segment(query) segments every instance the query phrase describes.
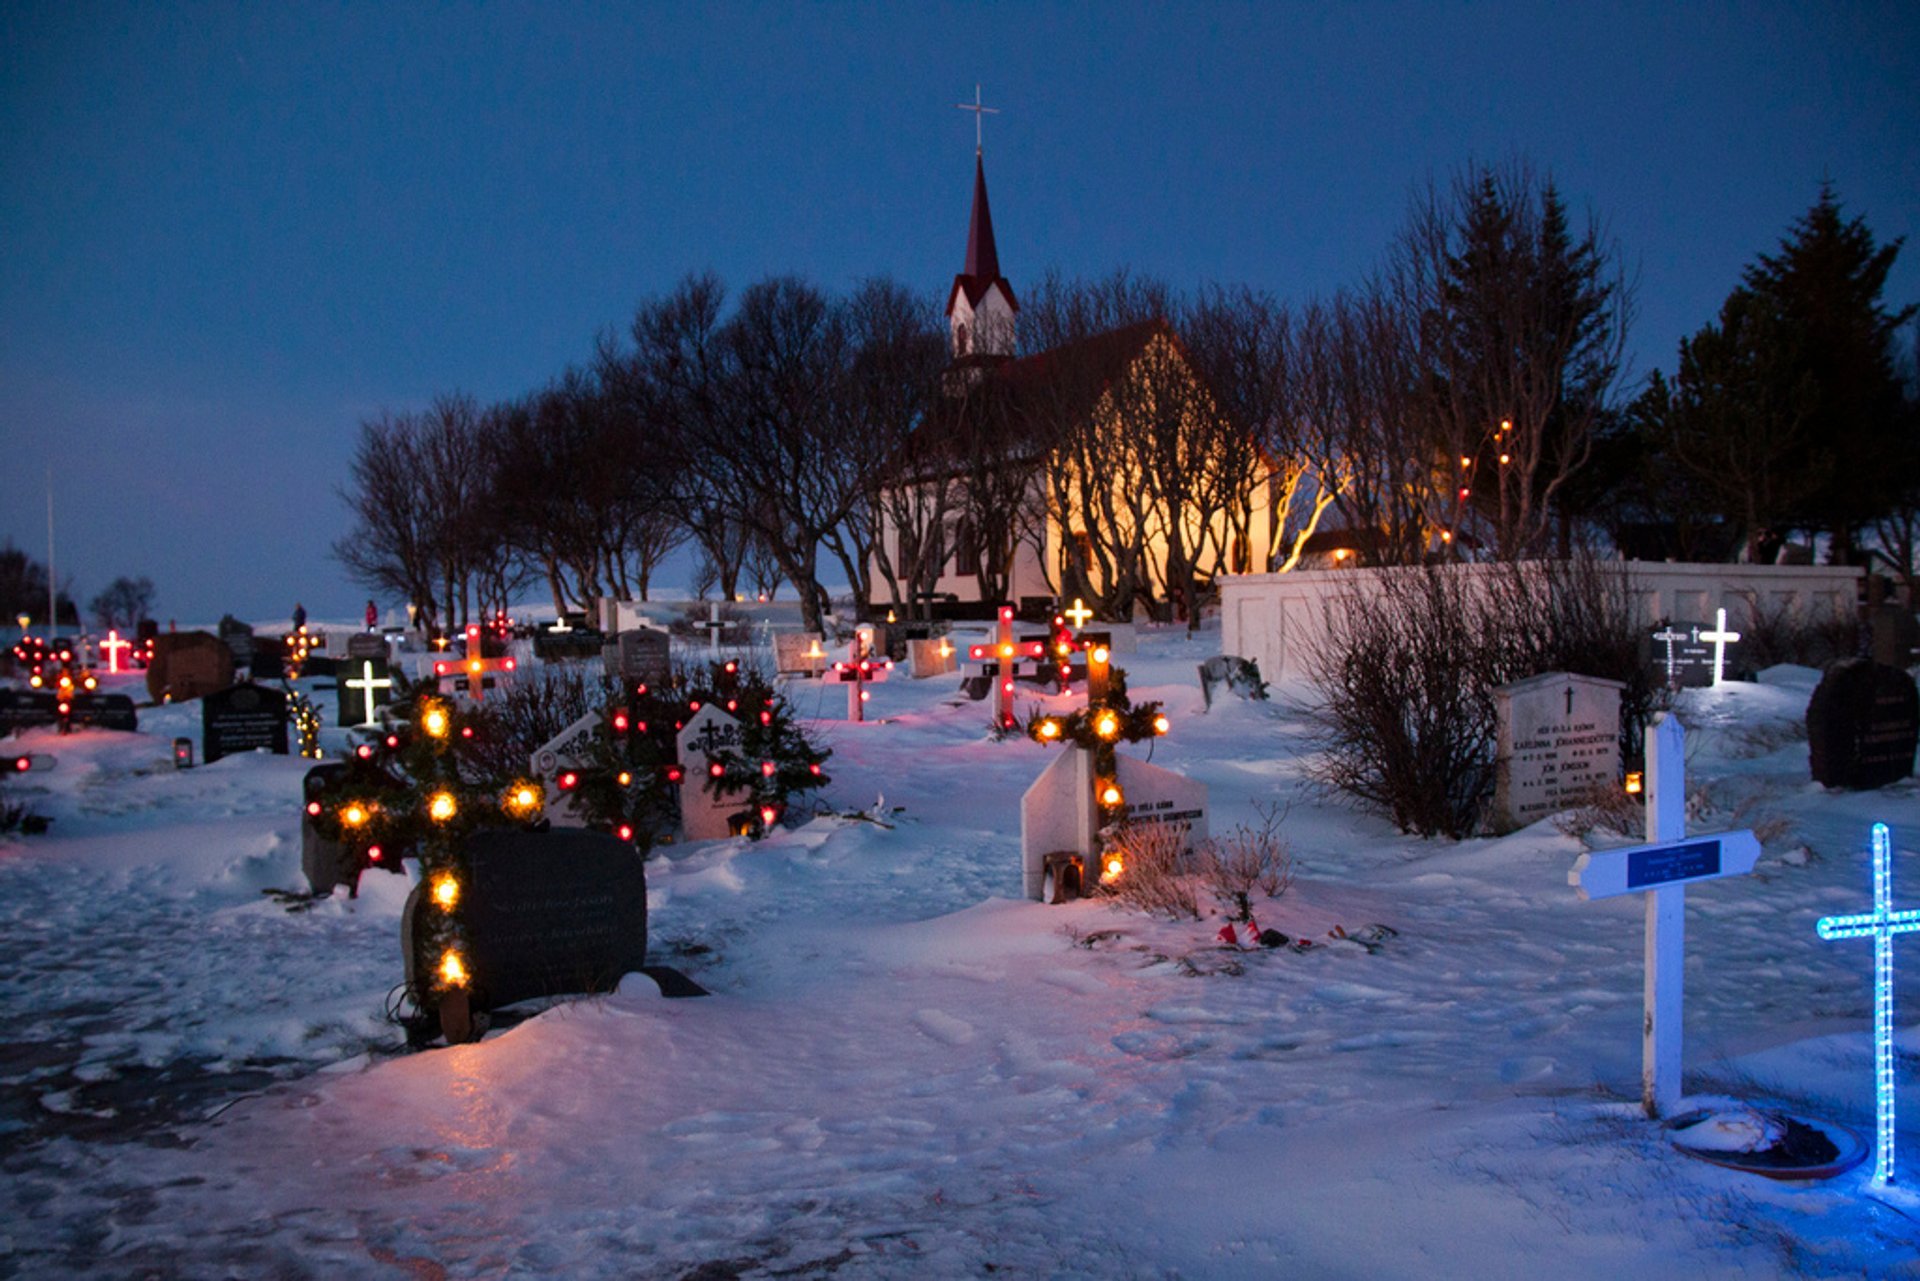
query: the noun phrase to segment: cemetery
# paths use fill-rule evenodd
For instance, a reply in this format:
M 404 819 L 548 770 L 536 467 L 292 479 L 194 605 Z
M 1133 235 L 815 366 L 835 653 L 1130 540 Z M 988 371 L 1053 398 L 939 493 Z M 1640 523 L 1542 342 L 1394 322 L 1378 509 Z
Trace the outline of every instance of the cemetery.
M 1483 825 L 1466 840 L 1404 835 L 1314 782 L 1313 687 L 1222 656 L 1218 630 L 1143 629 L 1117 662 L 1096 618 L 1062 642 L 1082 647 L 1063 688 L 1058 668 L 976 702 L 964 662 L 920 679 L 847 678 L 878 646 L 832 640 L 819 669 L 776 674 L 775 644 L 723 646 L 638 625 L 596 643 L 589 658 L 542 659 L 525 639 L 469 643 L 496 684 L 413 677 L 365 644 L 328 674 L 264 680 L 265 673 L 187 699 L 171 693 L 178 656 L 205 644 L 158 648 L 174 673 L 132 731 L 26 725 L 6 788 L 52 820 L 1 869 L 15 911 L 73 920 L 84 893 L 66 864 L 157 873 L 215 910 L 159 926 L 141 955 L 188 994 L 192 1012 L 95 972 L 84 990 L 173 1013 L 177 1054 L 201 1044 L 274 1066 L 269 1098 L 324 1100 L 339 1111 L 321 1141 L 403 1172 L 417 1160 L 392 1151 L 417 1124 L 385 1101 L 403 1066 L 427 1088 L 475 1052 L 513 1076 L 483 1105 L 536 1108 L 551 1090 L 595 1097 L 632 1072 L 657 1083 L 637 1113 L 596 1108 L 542 1125 L 536 1168 L 615 1142 L 623 1153 L 611 1187 L 737 1177 L 721 1163 L 656 1136 L 711 1132 L 713 1106 L 849 1125 L 875 1103 L 937 1122 L 883 1159 L 960 1161 L 938 1134 L 964 1114 L 1037 1130 L 1010 1148 L 1050 1200 L 1080 1205 L 1083 1194 L 1044 1170 L 1065 1155 L 1146 1194 L 1156 1161 L 1129 1150 L 1102 1118 L 1195 1113 L 1209 1134 L 1287 1123 L 1285 1158 L 1242 1153 L 1262 1188 L 1320 1207 L 1378 1176 L 1362 1151 L 1395 1151 L 1410 1110 L 1443 1105 L 1417 1177 L 1451 1199 L 1576 1181 L 1608 1232 L 1638 1223 L 1642 1198 L 1677 1182 L 1781 1223 L 1832 1257 L 1864 1259 L 1888 1247 L 1885 1199 L 1903 1188 L 1898 1101 L 1908 1082 L 1893 964 L 1904 931 L 1920 928 L 1898 867 L 1904 824 L 1917 828 L 1911 677 L 1862 661 L 1681 683 L 1639 668 L 1661 699 L 1643 745 L 1625 733 L 1623 680 L 1548 670 L 1492 690 Z M 188 1155 L 149 1148 L 132 1176 L 185 1208 L 175 1176 L 315 1140 L 273 1108 L 241 1104 Z M 488 742 L 533 690 L 577 673 L 614 701 L 587 709 L 502 765 Z M 111 1041 L 83 1052 L 68 1091 L 86 1109 L 121 1098 L 114 1081 L 133 1070 Z M 1015 620 L 954 623 L 942 637 L 959 655 L 1022 644 Z M 598 1195 L 565 1207 L 517 1177 L 535 1235 L 601 1211 Z M 316 765 L 289 750 L 294 698 L 308 700 L 326 758 Z M 825 1145 L 828 1171 L 881 1152 L 856 1127 Z M 1082 1102 L 1020 1092 L 1090 1061 Z M 1725 1255 L 1678 1222 L 1654 1239 L 1682 1258 Z M 702 1061 L 765 1058 L 772 1079 L 714 1079 Z M 821 1149 L 763 1151 L 776 1178 L 802 1176 Z M 1446 1153 L 1496 1143 L 1499 1180 L 1460 1167 Z M 144 814 L 134 829 L 97 809 L 90 777 Z M 994 1216 L 1029 1258 L 1048 1257 L 1047 1235 Z M 132 1123 L 198 1134 L 191 1119 L 149 1107 Z M 1790 1209 L 1723 1178 L 1799 1187 Z M 147 672 L 100 675 L 103 692 L 139 687 Z M 980 1073 L 1012 1073 L 1015 1093 L 982 1092 Z M 346 1208 L 363 1199 L 350 1180 L 322 1182 Z M 183 739 L 191 769 L 151 769 Z M 1253 1223 L 1268 1191 L 1225 1203 Z M 255 984 L 300 992 L 254 1009 Z M 695 1048 L 675 1068 L 658 1057 L 664 1042 Z M 60 1133 L 72 1112 L 45 1112 L 36 1132 Z M 295 1212 L 280 1192 L 260 1190 L 273 1216 Z M 871 1049 L 815 1027 L 860 1028 Z M 1562 1248 L 1558 1229 L 1521 1252 Z
M 12 5 L 0 511 L 0 1159 L 0 1278 L 569 1278 L 668 1281 L 1920 1278 L 1920 328 L 1913 183 L 1920 21 L 1846 6 L 1589 10 L 1266 6 L 255 6 Z

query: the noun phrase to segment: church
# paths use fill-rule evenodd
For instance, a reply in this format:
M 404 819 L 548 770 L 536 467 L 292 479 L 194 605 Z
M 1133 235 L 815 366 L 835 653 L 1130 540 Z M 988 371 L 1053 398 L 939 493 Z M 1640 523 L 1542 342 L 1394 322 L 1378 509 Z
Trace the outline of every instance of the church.
M 1020 303 L 999 262 L 981 150 L 978 146 L 964 261 L 946 296 L 951 360 L 941 396 L 904 457 L 895 460 L 876 524 L 873 582 L 913 615 L 925 602 L 993 604 L 1030 598 L 1086 599 L 1105 617 L 1180 616 L 1199 605 L 1220 574 L 1267 566 L 1269 549 L 1269 468 L 1244 431 L 1227 422 L 1168 322 L 1154 319 L 1090 335 L 1037 353 L 1020 353 Z M 1173 493 L 1163 481 L 1170 474 L 1211 477 L 1210 483 Z M 1228 464 L 1214 456 L 1224 451 L 1240 454 Z

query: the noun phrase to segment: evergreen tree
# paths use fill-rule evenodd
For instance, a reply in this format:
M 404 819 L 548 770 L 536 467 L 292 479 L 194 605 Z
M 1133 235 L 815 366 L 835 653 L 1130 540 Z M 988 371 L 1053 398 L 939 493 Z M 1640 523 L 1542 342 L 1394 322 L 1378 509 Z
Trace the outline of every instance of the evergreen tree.
M 1768 304 L 1780 328 L 1781 348 L 1775 358 L 1791 372 L 1783 380 L 1805 418 L 1808 449 L 1793 461 L 1810 466 L 1822 457 L 1830 463 L 1798 508 L 1805 525 L 1824 528 L 1832 537 L 1831 558 L 1839 563 L 1850 559 L 1856 529 L 1889 509 L 1912 474 L 1915 453 L 1901 428 L 1905 396 L 1895 370 L 1894 347 L 1897 330 L 1916 314 L 1914 305 L 1890 313 L 1881 302 L 1885 283 L 1904 238 L 1879 246 L 1863 218 L 1844 219 L 1831 183 L 1823 183 L 1818 200 L 1795 224 L 1776 255 L 1765 255 L 1745 273 L 1745 286 Z

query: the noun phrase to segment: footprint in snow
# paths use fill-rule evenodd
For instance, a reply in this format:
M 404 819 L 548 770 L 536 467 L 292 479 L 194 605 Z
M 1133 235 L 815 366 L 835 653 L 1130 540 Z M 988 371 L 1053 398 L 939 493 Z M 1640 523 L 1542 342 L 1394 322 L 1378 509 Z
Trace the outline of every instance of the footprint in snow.
M 963 1045 L 971 1041 L 976 1033 L 972 1024 L 939 1010 L 925 1009 L 916 1013 L 913 1017 L 915 1023 L 923 1032 L 937 1040 L 953 1046 Z

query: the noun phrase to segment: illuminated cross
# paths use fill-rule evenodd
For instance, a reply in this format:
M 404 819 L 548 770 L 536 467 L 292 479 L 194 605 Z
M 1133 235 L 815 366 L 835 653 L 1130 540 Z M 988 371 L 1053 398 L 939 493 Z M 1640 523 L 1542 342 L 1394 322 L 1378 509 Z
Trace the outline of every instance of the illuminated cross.
M 962 103 L 957 105 L 958 109 L 966 110 L 976 114 L 976 150 L 983 150 L 983 114 L 999 114 L 1000 109 L 984 107 L 981 103 L 981 86 L 976 83 L 976 101 L 972 104 Z
M 864 705 L 870 696 L 866 684 L 886 681 L 893 665 L 891 659 L 873 659 L 869 645 L 871 633 L 856 632 L 854 640 L 850 643 L 848 660 L 835 663 L 823 676 L 826 681 L 846 684 L 848 688 L 848 721 L 859 722 L 864 721 Z
M 1657 642 L 1664 642 L 1666 649 L 1665 663 L 1669 687 L 1675 687 L 1678 661 L 1674 646 L 1679 642 L 1690 639 L 1692 633 L 1680 632 L 1670 624 L 1664 630 L 1653 634 L 1652 639 Z
M 433 669 L 436 680 L 448 677 L 465 677 L 467 697 L 476 702 L 483 701 L 486 674 L 490 672 L 511 673 L 517 668 L 516 660 L 510 656 L 490 658 L 484 656 L 482 630 L 480 624 L 469 624 L 465 630 L 466 656 L 461 660 L 435 660 Z
M 1874 1185 L 1885 1186 L 1894 1183 L 1895 1109 L 1893 1054 L 1893 998 L 1892 937 L 1898 933 L 1920 931 L 1920 909 L 1894 912 L 1891 907 L 1891 832 L 1885 823 L 1875 823 L 1872 829 L 1874 911 L 1870 913 L 1820 918 L 1816 931 L 1824 941 L 1872 936 L 1875 944 L 1874 1026 L 1877 1135 Z
M 132 649 L 132 643 L 119 637 L 116 630 L 110 630 L 107 639 L 100 642 L 100 649 L 107 653 L 110 673 L 119 673 L 122 669 L 120 665 L 120 651 Z
M 365 717 L 359 724 L 364 727 L 370 727 L 378 724 L 375 715 L 376 706 L 374 690 L 391 688 L 393 682 L 390 677 L 376 679 L 374 675 L 374 667 L 371 660 L 364 660 L 362 679 L 345 681 L 345 688 L 364 691 L 362 696 L 365 701 Z
M 547 630 L 552 633 L 561 634 L 569 633 L 572 630 L 567 623 L 564 615 L 561 615 Z
M 1696 630 L 1698 640 L 1713 642 L 1714 648 L 1713 682 L 1716 686 L 1722 682 L 1725 646 L 1729 642 L 1737 642 L 1742 638 L 1739 632 L 1729 632 L 1726 628 L 1726 609 L 1720 608 L 1717 612 L 1716 627 L 1712 630 Z
M 1076 631 L 1084 629 L 1086 622 L 1093 617 L 1094 611 L 1085 607 L 1082 598 L 1075 597 L 1074 608 L 1062 611 L 1063 616 L 1073 621 Z

